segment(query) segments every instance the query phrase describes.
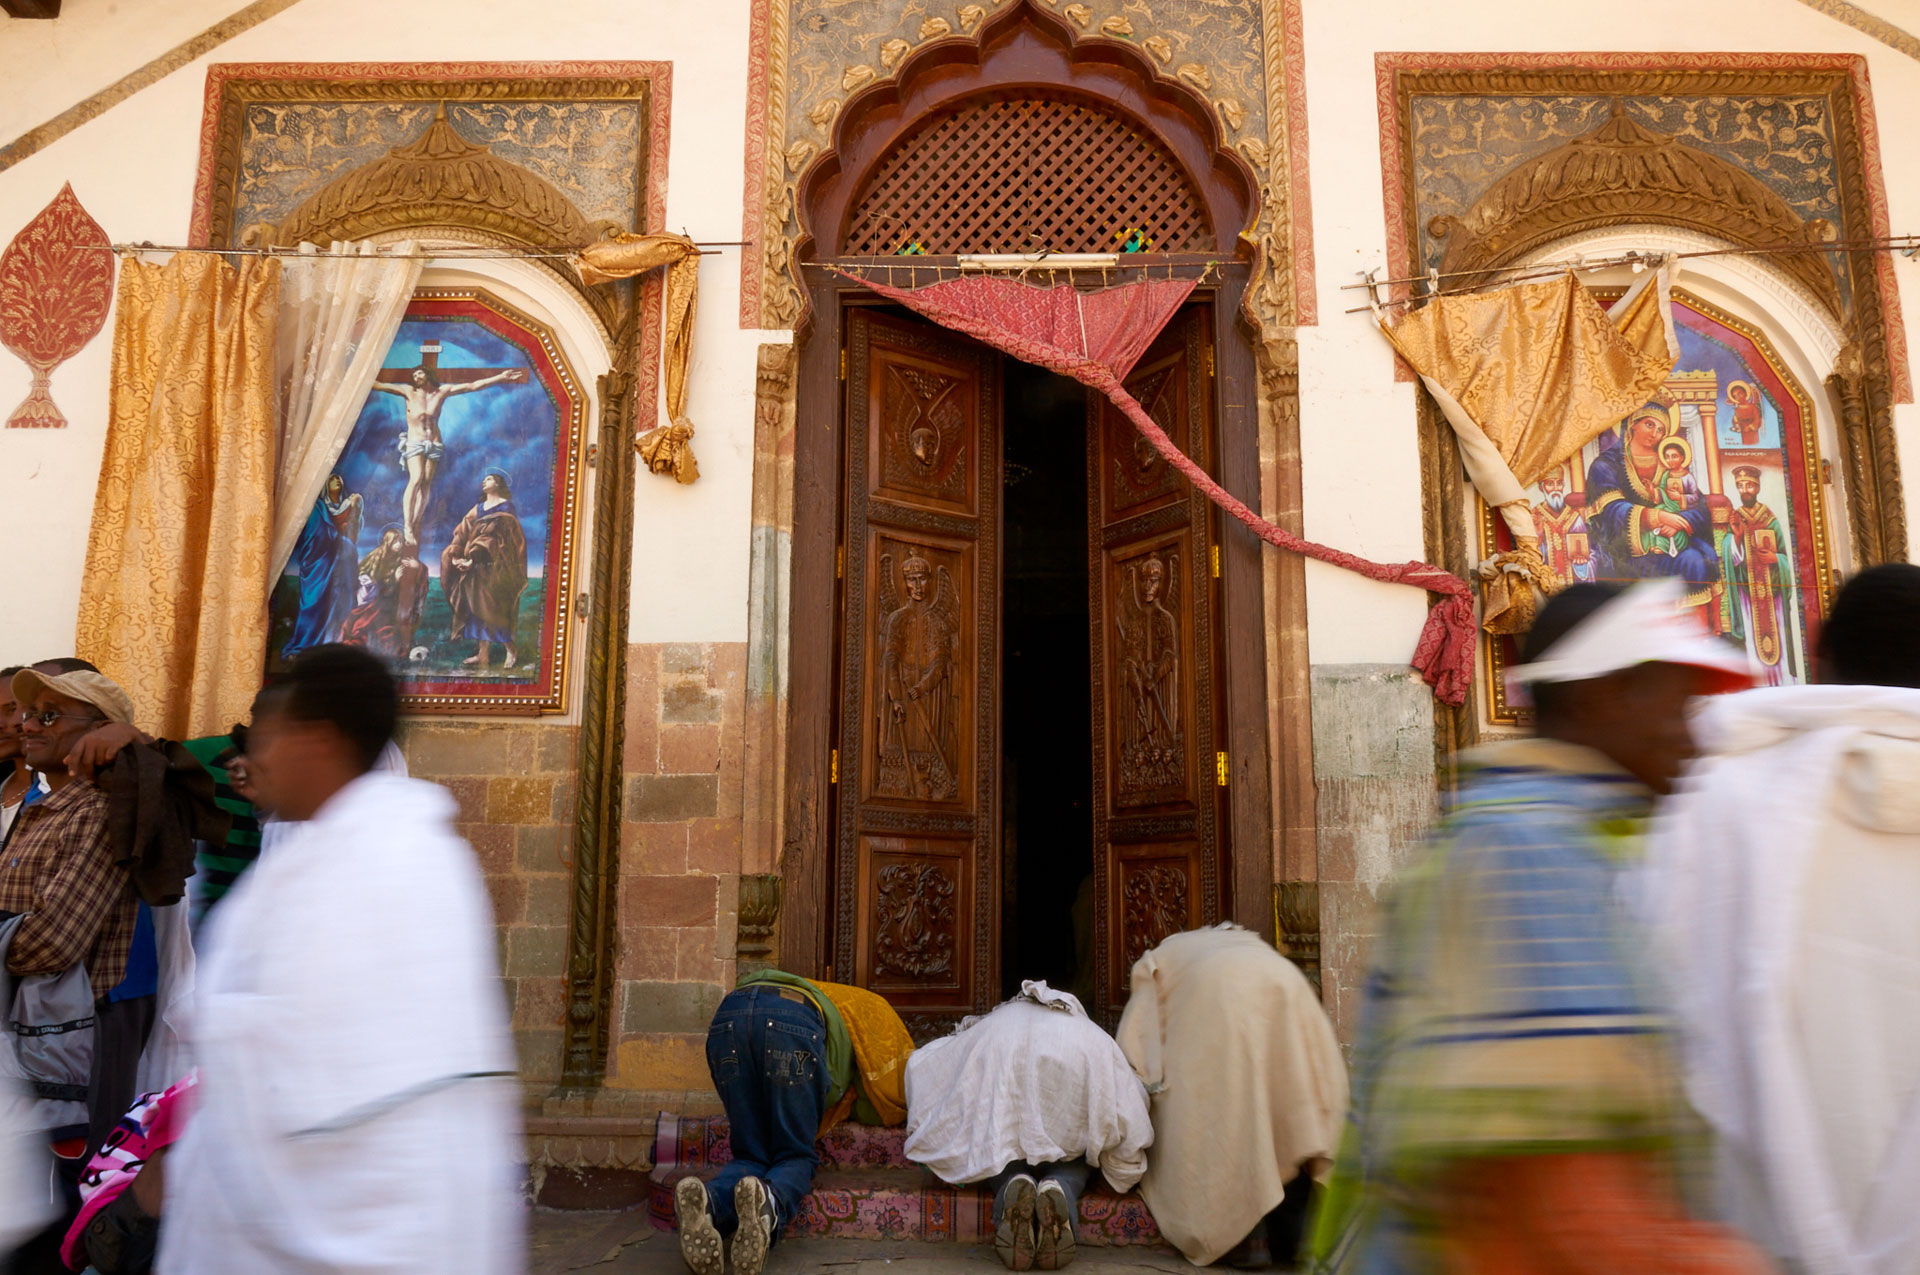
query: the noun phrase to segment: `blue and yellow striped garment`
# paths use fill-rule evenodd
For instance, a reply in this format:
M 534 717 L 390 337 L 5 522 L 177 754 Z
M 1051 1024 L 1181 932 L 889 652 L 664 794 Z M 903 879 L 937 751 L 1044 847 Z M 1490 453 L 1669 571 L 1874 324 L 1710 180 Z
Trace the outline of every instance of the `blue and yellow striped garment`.
M 1617 895 L 1619 874 L 1635 856 L 1653 795 L 1600 754 L 1558 741 L 1535 739 L 1496 744 L 1475 755 L 1427 852 L 1392 890 L 1364 999 L 1349 1127 L 1314 1230 L 1315 1270 L 1326 1272 L 1413 1272 L 1433 1269 L 1431 1188 L 1462 1158 L 1596 1150 L 1673 1149 L 1684 1132 L 1685 1113 L 1665 1026 L 1640 968 L 1641 945 Z

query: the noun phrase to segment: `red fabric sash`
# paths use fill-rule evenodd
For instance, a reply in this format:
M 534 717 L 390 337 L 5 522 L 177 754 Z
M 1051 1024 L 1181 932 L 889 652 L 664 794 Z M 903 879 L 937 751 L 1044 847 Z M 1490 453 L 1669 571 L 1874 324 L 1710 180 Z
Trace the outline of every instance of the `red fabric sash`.
M 1208 498 L 1270 544 L 1384 582 L 1408 584 L 1442 595 L 1430 609 L 1411 662 L 1446 704 L 1464 704 L 1470 685 L 1475 638 L 1471 588 L 1460 577 L 1425 562 L 1382 564 L 1306 540 L 1271 524 L 1219 485 L 1170 440 L 1123 385 L 1123 379 L 1193 290 L 1193 281 L 1143 281 L 1084 292 L 1069 285 L 1041 288 L 998 276 L 968 276 L 915 289 L 902 289 L 829 267 L 940 325 L 966 334 L 1006 354 L 1072 378 L 1107 396 L 1159 453 Z

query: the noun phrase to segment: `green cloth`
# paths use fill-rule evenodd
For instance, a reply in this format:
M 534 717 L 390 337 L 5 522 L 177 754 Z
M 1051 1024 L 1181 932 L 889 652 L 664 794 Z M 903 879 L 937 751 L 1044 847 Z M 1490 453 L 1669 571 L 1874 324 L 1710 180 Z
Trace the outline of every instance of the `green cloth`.
M 823 1016 L 826 1032 L 826 1060 L 830 1083 L 826 1107 L 830 1111 L 855 1082 L 854 1057 L 851 1037 L 839 1012 L 830 999 L 816 984 L 799 976 L 775 969 L 765 969 L 742 978 L 737 986 L 769 985 L 794 989 L 806 995 Z

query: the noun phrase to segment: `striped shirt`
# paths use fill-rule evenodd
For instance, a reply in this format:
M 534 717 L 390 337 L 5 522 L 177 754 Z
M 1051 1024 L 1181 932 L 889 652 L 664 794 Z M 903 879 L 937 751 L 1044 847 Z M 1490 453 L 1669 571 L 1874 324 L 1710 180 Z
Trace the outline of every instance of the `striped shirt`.
M 182 745 L 197 759 L 215 780 L 215 799 L 217 806 L 232 816 L 231 829 L 223 845 L 196 841 L 195 872 L 189 916 L 196 926 L 259 858 L 261 843 L 260 825 L 254 807 L 232 789 L 229 772 L 214 763 L 234 745 L 230 736 L 217 736 L 184 741 Z

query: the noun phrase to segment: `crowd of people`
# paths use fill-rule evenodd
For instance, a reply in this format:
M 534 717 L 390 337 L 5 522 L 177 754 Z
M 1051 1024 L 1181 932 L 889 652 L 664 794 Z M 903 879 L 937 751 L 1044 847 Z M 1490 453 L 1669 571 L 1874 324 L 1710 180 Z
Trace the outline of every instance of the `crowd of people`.
M 525 1232 L 519 1096 L 489 901 L 473 851 L 453 831 L 454 800 L 440 787 L 407 778 L 393 746 L 398 691 L 381 661 L 354 647 L 314 648 L 255 699 L 250 722 L 219 738 L 165 742 L 139 731 L 127 693 L 84 660 L 62 659 L 0 672 L 0 1002 L 7 1006 L 12 1047 L 0 1050 L 0 1248 L 14 1275 L 89 1269 L 102 1274 L 298 1271 L 513 1273 L 524 1270 Z
M 745 976 L 711 1020 L 706 1058 L 729 1123 L 731 1158 L 717 1176 L 674 1185 L 681 1256 L 696 1275 L 756 1275 L 807 1206 L 823 1134 L 843 1120 L 904 1127 L 904 1155 L 947 1183 L 989 1185 L 993 1251 L 1010 1270 L 1059 1270 L 1075 1260 L 1085 1194 L 1138 1190 L 1163 1236 L 1194 1264 L 1306 1266 L 1322 1275 L 1577 1275 L 1636 1271 L 1733 1275 L 1917 1275 L 1920 1271 L 1920 826 L 1920 566 L 1862 571 L 1841 589 L 1819 634 L 1816 684 L 1757 688 L 1745 654 L 1693 626 L 1670 583 L 1570 586 L 1543 606 L 1511 678 L 1532 705 L 1534 731 L 1467 755 L 1426 850 L 1386 892 L 1351 1072 L 1309 981 L 1258 935 L 1231 925 L 1175 933 L 1137 959 L 1117 1032 L 1103 1031 L 1072 994 L 1029 980 L 1009 1002 L 920 1047 L 878 994 L 769 969 Z M 15 1272 L 519 1272 L 527 1255 L 518 1087 L 484 882 L 444 789 L 408 778 L 394 742 L 398 691 L 380 660 L 358 648 L 325 645 L 301 655 L 224 737 L 168 742 L 140 732 L 129 695 L 92 665 L 71 657 L 0 671 L 0 1092 L 0 1251 Z

